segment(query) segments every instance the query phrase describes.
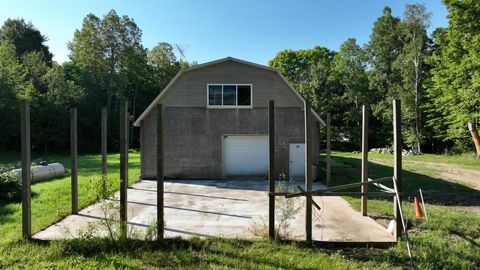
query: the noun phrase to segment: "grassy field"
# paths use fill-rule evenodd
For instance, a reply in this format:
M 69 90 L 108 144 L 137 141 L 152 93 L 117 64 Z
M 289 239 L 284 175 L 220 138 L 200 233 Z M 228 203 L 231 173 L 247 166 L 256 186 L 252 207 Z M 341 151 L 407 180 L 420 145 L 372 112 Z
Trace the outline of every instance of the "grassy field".
M 212 268 L 217 269 L 231 268 L 242 269 L 398 269 L 406 268 L 429 269 L 480 269 L 480 214 L 479 191 L 458 183 L 452 183 L 447 179 L 439 178 L 435 164 L 446 163 L 480 171 L 469 156 L 449 157 L 426 155 L 404 158 L 404 190 L 413 196 L 417 188 L 422 188 L 431 199 L 427 199 L 428 222 L 414 220 L 413 206 L 409 197 L 405 198 L 404 206 L 406 215 L 411 220 L 410 237 L 414 257 L 411 262 L 408 258 L 404 241 L 388 249 L 363 248 L 307 247 L 301 242 L 281 243 L 267 240 L 249 241 L 237 239 L 172 239 L 160 243 L 136 241 L 112 241 L 104 239 L 41 242 L 37 241 L 27 242 L 20 240 L 21 230 L 21 205 L 17 203 L 0 205 L 0 268 L 61 268 L 104 268 L 145 269 L 161 267 L 175 269 L 179 268 L 192 269 Z M 67 177 L 33 185 L 32 214 L 33 231 L 37 231 L 67 215 L 70 210 L 70 183 Z M 79 204 L 83 207 L 93 202 L 91 177 L 100 177 L 100 155 L 81 155 L 79 161 Z M 360 154 L 334 153 L 332 159 L 333 181 L 334 185 L 358 181 L 360 169 Z M 371 155 L 377 162 L 370 164 L 370 178 L 392 175 L 391 155 Z M 392 201 L 380 199 L 369 199 L 369 213 L 378 218 L 388 217 L 392 211 Z M 118 185 L 119 155 L 109 155 L 109 180 Z M 135 181 L 139 174 L 139 153 L 130 153 L 130 181 Z M 12 153 L 1 153 L 0 166 L 15 162 L 19 156 Z M 33 156 L 39 158 L 69 164 L 68 156 L 63 155 Z M 359 208 L 359 198 L 346 197 L 353 207 Z M 438 194 L 458 194 L 458 197 L 441 198 Z
M 69 214 L 71 210 L 71 196 L 70 173 L 64 177 L 31 185 L 32 187 L 32 230 L 37 231 L 58 220 Z M 79 155 L 78 168 L 79 208 L 83 208 L 96 200 L 96 193 L 92 191 L 96 188 L 92 182 L 93 177 L 101 177 L 101 155 Z M 7 242 L 18 239 L 21 234 L 21 203 L 0 204 L 0 242 Z M 107 158 L 108 162 L 107 174 L 109 183 L 119 187 L 119 154 L 109 154 Z M 140 158 L 138 153 L 131 153 L 129 156 L 129 182 L 133 183 L 139 177 L 140 167 Z M 32 154 L 32 160 L 42 159 L 51 162 L 61 162 L 69 171 L 70 165 L 70 161 L 69 156 L 60 154 L 52 155 L 44 155 Z M 10 164 L 18 163 L 20 157 L 15 153 L 2 153 L 0 156 L 0 167 L 4 167 Z

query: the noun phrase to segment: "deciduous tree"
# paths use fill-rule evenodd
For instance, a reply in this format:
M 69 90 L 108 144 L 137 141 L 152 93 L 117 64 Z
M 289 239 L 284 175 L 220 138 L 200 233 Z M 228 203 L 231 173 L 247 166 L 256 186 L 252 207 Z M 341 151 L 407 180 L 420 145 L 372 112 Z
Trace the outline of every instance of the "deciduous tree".
M 433 87 L 429 92 L 431 99 L 437 108 L 435 115 L 445 122 L 447 136 L 443 140 L 453 140 L 460 144 L 469 137 L 476 150 L 476 156 L 480 159 L 480 139 L 478 133 L 478 127 L 480 123 L 480 7 L 480 1 L 468 0 L 463 1 L 457 0 L 443 0 L 449 11 L 449 24 L 447 28 L 438 33 L 436 41 L 440 48 L 435 51 L 431 59 L 434 66 L 432 72 Z
M 49 39 L 41 34 L 39 30 L 34 27 L 31 22 L 27 23 L 22 19 L 7 19 L 4 23 L 0 29 L 0 42 L 6 40 L 10 40 L 16 48 L 16 52 L 17 56 L 21 57 L 26 53 L 35 51 L 42 52 L 45 58 L 48 65 L 51 65 L 53 56 L 48 47 L 45 43 Z
M 407 143 L 411 146 L 415 146 L 421 154 L 421 144 L 424 140 L 423 117 L 423 109 L 425 105 L 424 90 L 423 84 L 426 78 L 427 72 L 427 67 L 425 60 L 429 52 L 429 38 L 427 32 L 430 22 L 429 23 L 430 14 L 426 9 L 425 4 L 408 4 L 405 6 L 404 17 L 399 25 L 400 35 L 403 45 L 402 50 L 392 65 L 398 70 L 401 76 L 401 82 L 398 88 L 398 95 L 402 103 L 404 133 L 404 137 Z

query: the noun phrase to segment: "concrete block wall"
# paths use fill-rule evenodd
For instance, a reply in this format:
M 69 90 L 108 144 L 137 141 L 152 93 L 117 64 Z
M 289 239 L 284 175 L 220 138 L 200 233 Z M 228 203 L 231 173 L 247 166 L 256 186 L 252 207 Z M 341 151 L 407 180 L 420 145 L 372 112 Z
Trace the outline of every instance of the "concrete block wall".
M 205 179 L 222 179 L 222 158 L 223 136 L 228 135 L 242 135 L 246 134 L 259 135 L 268 135 L 268 108 L 240 109 L 215 109 L 196 107 L 189 108 L 185 107 L 165 107 L 165 160 L 164 169 L 166 178 Z M 275 175 L 279 175 L 282 171 L 288 175 L 289 161 L 289 143 L 304 143 L 304 115 L 302 109 L 297 107 L 276 107 L 275 112 L 275 132 L 276 136 L 275 163 Z M 143 179 L 154 179 L 156 175 L 156 113 L 150 113 L 143 121 L 141 127 L 141 167 Z M 319 127 L 316 121 L 312 130 L 313 139 L 313 164 L 318 165 L 319 141 Z

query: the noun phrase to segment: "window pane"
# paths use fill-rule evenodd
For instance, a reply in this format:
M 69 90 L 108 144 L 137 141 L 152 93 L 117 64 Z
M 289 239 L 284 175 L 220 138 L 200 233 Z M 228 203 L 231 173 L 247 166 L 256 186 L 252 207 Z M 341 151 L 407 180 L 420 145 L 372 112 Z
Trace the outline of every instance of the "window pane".
M 236 86 L 234 85 L 224 85 L 223 88 L 223 105 L 236 105 Z
M 238 88 L 238 105 L 241 106 L 251 106 L 251 86 L 245 86 L 239 85 Z
M 209 105 L 222 105 L 222 86 L 220 85 L 209 85 Z

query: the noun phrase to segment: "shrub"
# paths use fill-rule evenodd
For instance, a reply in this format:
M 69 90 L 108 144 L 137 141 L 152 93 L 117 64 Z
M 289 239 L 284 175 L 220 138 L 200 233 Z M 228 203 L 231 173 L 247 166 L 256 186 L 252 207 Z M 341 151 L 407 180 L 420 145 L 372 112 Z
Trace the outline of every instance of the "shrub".
M 286 239 L 290 237 L 289 230 L 292 222 L 295 218 L 297 214 L 301 211 L 303 207 L 302 201 L 299 197 L 293 198 L 288 198 L 281 196 L 275 196 L 276 214 L 277 223 L 276 226 L 277 236 L 282 239 Z M 281 181 L 276 187 L 276 192 L 284 192 L 291 193 L 296 192 L 296 190 L 291 182 Z
M 21 201 L 22 191 L 22 187 L 20 183 L 17 178 L 17 176 L 15 172 L 11 171 L 12 172 L 8 172 L 0 174 L 0 202 L 17 202 Z
M 283 196 L 275 196 L 275 235 L 276 239 L 285 240 L 289 238 L 290 236 L 289 230 L 292 222 L 295 218 L 297 214 L 301 211 L 303 207 L 302 200 L 299 198 L 288 198 L 288 199 Z M 258 220 L 253 220 L 249 228 L 249 230 L 253 235 L 263 237 L 268 237 L 268 222 L 264 219 L 266 218 L 262 218 Z M 287 181 L 279 181 L 276 186 L 275 189 L 276 192 L 283 192 L 292 193 L 297 191 L 293 186 L 293 182 Z M 282 175 L 280 175 L 280 179 L 283 180 L 287 178 Z

